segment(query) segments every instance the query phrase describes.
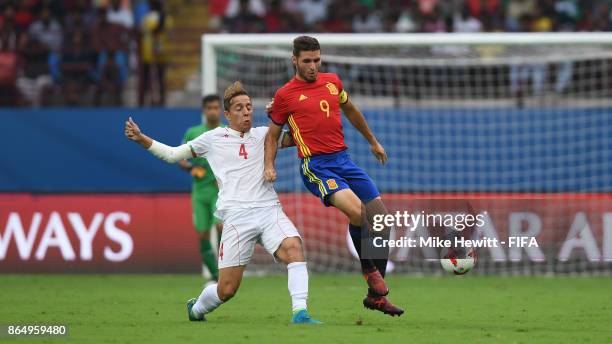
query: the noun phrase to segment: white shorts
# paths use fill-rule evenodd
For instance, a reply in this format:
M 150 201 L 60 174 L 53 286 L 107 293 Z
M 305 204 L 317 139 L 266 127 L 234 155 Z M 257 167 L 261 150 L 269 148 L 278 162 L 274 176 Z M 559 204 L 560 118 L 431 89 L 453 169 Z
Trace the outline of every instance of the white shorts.
M 274 255 L 283 240 L 290 237 L 301 237 L 297 229 L 283 211 L 281 205 L 276 205 L 267 207 L 244 209 L 225 210 L 222 215 L 224 223 L 219 249 L 218 265 L 219 269 L 236 266 L 243 266 L 249 263 L 253 254 L 255 243 L 260 243 L 269 254 Z

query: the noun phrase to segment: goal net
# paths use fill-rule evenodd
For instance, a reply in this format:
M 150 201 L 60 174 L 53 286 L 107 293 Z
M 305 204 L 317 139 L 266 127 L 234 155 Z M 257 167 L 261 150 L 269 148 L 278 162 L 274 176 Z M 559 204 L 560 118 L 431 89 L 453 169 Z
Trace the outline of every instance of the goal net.
M 374 133 L 387 150 L 389 161 L 384 167 L 377 163 L 367 143 L 344 118 L 345 139 L 352 159 L 368 172 L 379 188 L 390 214 L 397 220 L 392 236 L 406 246 L 391 248 L 391 265 L 395 272 L 440 273 L 439 248 L 428 247 L 426 238 L 449 225 L 403 221 L 417 215 L 480 214 L 484 220 L 465 237 L 480 246 L 475 273 L 520 274 L 611 274 L 612 259 L 612 35 L 604 33 L 558 33 L 552 34 L 316 34 L 322 46 L 322 71 L 338 73 L 352 101 L 361 109 Z M 254 99 L 256 125 L 268 125 L 264 107 L 278 89 L 294 76 L 291 54 L 293 35 L 207 35 L 203 36 L 202 69 L 203 94 L 220 92 L 233 81 L 240 80 Z M 310 268 L 317 271 L 358 271 L 358 261 L 350 254 L 346 219 L 338 210 L 325 207 L 303 187 L 295 148 L 279 152 L 276 165 L 280 179 L 274 184 L 286 211 L 303 234 Z M 259 248 L 250 271 L 267 271 L 281 269 Z

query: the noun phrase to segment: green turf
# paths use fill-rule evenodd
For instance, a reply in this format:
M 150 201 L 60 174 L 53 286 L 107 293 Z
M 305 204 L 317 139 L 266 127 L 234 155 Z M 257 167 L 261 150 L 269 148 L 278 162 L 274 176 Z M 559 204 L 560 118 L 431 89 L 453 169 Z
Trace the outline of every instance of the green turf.
M 85 343 L 90 342 L 121 343 L 308 343 L 312 344 L 335 343 L 473 343 L 477 342 L 500 343 L 612 343 L 612 280 L 608 278 L 509 278 L 468 276 L 456 278 L 428 278 L 390 277 L 391 298 L 407 312 L 400 318 L 394 318 L 362 308 L 361 302 L 364 292 L 364 282 L 358 275 L 311 275 L 309 308 L 314 317 L 325 322 L 322 326 L 296 326 L 290 324 L 290 301 L 286 288 L 286 276 L 245 279 L 236 297 L 210 315 L 207 323 L 188 322 L 185 307 L 186 300 L 199 294 L 202 282 L 198 275 L 0 275 L 0 324 L 27 323 L 63 323 L 71 326 L 68 338 L 31 340 L 36 343 L 59 342 Z

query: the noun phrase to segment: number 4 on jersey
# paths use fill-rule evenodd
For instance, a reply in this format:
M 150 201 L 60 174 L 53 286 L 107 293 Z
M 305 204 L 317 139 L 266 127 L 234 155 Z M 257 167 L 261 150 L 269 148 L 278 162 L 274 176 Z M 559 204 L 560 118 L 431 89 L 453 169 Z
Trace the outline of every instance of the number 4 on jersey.
M 247 159 L 248 158 L 248 154 L 247 152 L 244 144 L 241 144 L 239 152 L 239 156 L 244 156 L 244 159 Z

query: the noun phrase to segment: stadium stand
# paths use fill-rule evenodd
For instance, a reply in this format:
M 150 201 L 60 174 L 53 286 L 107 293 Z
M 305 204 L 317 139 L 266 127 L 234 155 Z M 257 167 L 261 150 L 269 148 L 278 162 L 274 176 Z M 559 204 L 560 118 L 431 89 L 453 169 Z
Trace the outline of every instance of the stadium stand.
M 66 0 L 0 0 L 0 104 L 4 106 L 46 106 L 153 105 L 187 106 L 195 105 L 193 96 L 198 94 L 200 35 L 206 32 L 257 33 L 310 32 L 477 32 L 610 31 L 612 27 L 612 9 L 608 1 L 546 0 L 505 1 L 501 0 L 459 0 L 449 1 L 427 0 L 393 0 L 389 1 L 369 0 L 338 1 L 334 0 L 190 0 Z M 538 92 L 537 83 L 542 77 L 541 69 L 532 67 L 512 70 L 514 87 L 524 79 L 534 79 L 534 92 Z M 559 75 L 570 74 L 572 66 L 561 66 Z M 561 76 L 557 89 L 562 90 L 568 85 Z M 172 67 L 172 73 L 164 72 Z

